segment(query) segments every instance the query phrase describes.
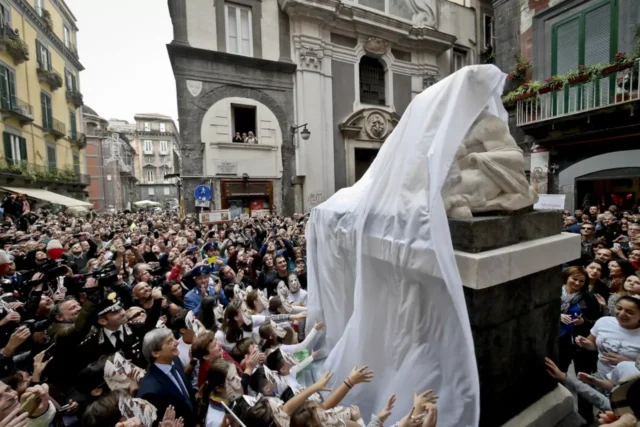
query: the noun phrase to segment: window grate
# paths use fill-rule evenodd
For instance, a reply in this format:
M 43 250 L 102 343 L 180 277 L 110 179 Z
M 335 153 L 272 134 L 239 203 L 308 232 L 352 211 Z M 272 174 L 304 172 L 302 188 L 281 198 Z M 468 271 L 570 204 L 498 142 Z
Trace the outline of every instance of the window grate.
M 385 90 L 385 73 L 382 64 L 375 58 L 365 56 L 361 60 L 359 66 L 360 90 L 360 102 L 365 104 L 380 105 L 386 105 Z

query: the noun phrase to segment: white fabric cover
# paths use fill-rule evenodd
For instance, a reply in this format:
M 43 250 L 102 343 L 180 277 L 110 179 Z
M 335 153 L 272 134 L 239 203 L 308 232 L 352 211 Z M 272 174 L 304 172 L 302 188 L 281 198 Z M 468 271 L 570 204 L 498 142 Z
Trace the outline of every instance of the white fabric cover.
M 320 370 L 331 369 L 335 374 L 335 387 L 345 379 L 354 365 L 368 365 L 377 373 L 374 383 L 356 386 L 341 404 L 359 404 L 363 415 L 380 411 L 390 394 L 397 394 L 397 403 L 390 420 L 396 422 L 411 410 L 413 391 L 433 389 L 439 397 L 439 427 L 477 426 L 479 418 L 479 384 L 472 337 L 461 282 L 454 255 L 441 193 L 444 182 L 457 150 L 474 121 L 484 109 L 507 122 L 507 114 L 500 99 L 506 75 L 492 64 L 466 67 L 426 90 L 412 101 L 395 129 L 385 142 L 366 174 L 352 187 L 341 190 L 323 204 L 312 210 L 307 230 L 309 310 L 308 329 L 317 320 L 326 321 L 326 336 L 319 344 L 329 355 Z

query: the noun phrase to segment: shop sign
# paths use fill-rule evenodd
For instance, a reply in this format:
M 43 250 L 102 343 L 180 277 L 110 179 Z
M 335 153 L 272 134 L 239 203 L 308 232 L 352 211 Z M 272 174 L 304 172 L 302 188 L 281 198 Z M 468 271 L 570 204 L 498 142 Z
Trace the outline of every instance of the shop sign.
M 206 200 L 207 201 L 200 200 L 196 200 L 195 203 L 195 207 L 205 208 L 209 208 L 210 206 L 210 201 Z
M 565 210 L 565 203 L 566 195 L 550 194 L 539 194 L 539 200 L 534 206 L 534 210 Z

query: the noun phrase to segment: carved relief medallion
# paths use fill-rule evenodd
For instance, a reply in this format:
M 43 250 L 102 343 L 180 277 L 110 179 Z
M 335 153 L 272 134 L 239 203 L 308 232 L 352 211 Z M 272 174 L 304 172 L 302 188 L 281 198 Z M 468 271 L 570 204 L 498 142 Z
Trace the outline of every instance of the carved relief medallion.
M 188 90 L 193 97 L 196 97 L 201 93 L 203 85 L 201 81 L 187 80 L 186 82 Z

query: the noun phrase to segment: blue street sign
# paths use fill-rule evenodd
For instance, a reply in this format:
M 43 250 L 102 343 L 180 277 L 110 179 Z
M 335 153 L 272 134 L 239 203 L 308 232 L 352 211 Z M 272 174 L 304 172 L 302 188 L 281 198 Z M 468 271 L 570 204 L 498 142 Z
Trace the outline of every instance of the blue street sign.
M 210 187 L 209 187 L 205 185 L 199 185 L 194 191 L 194 196 L 196 200 L 203 201 L 210 201 L 212 197 Z

